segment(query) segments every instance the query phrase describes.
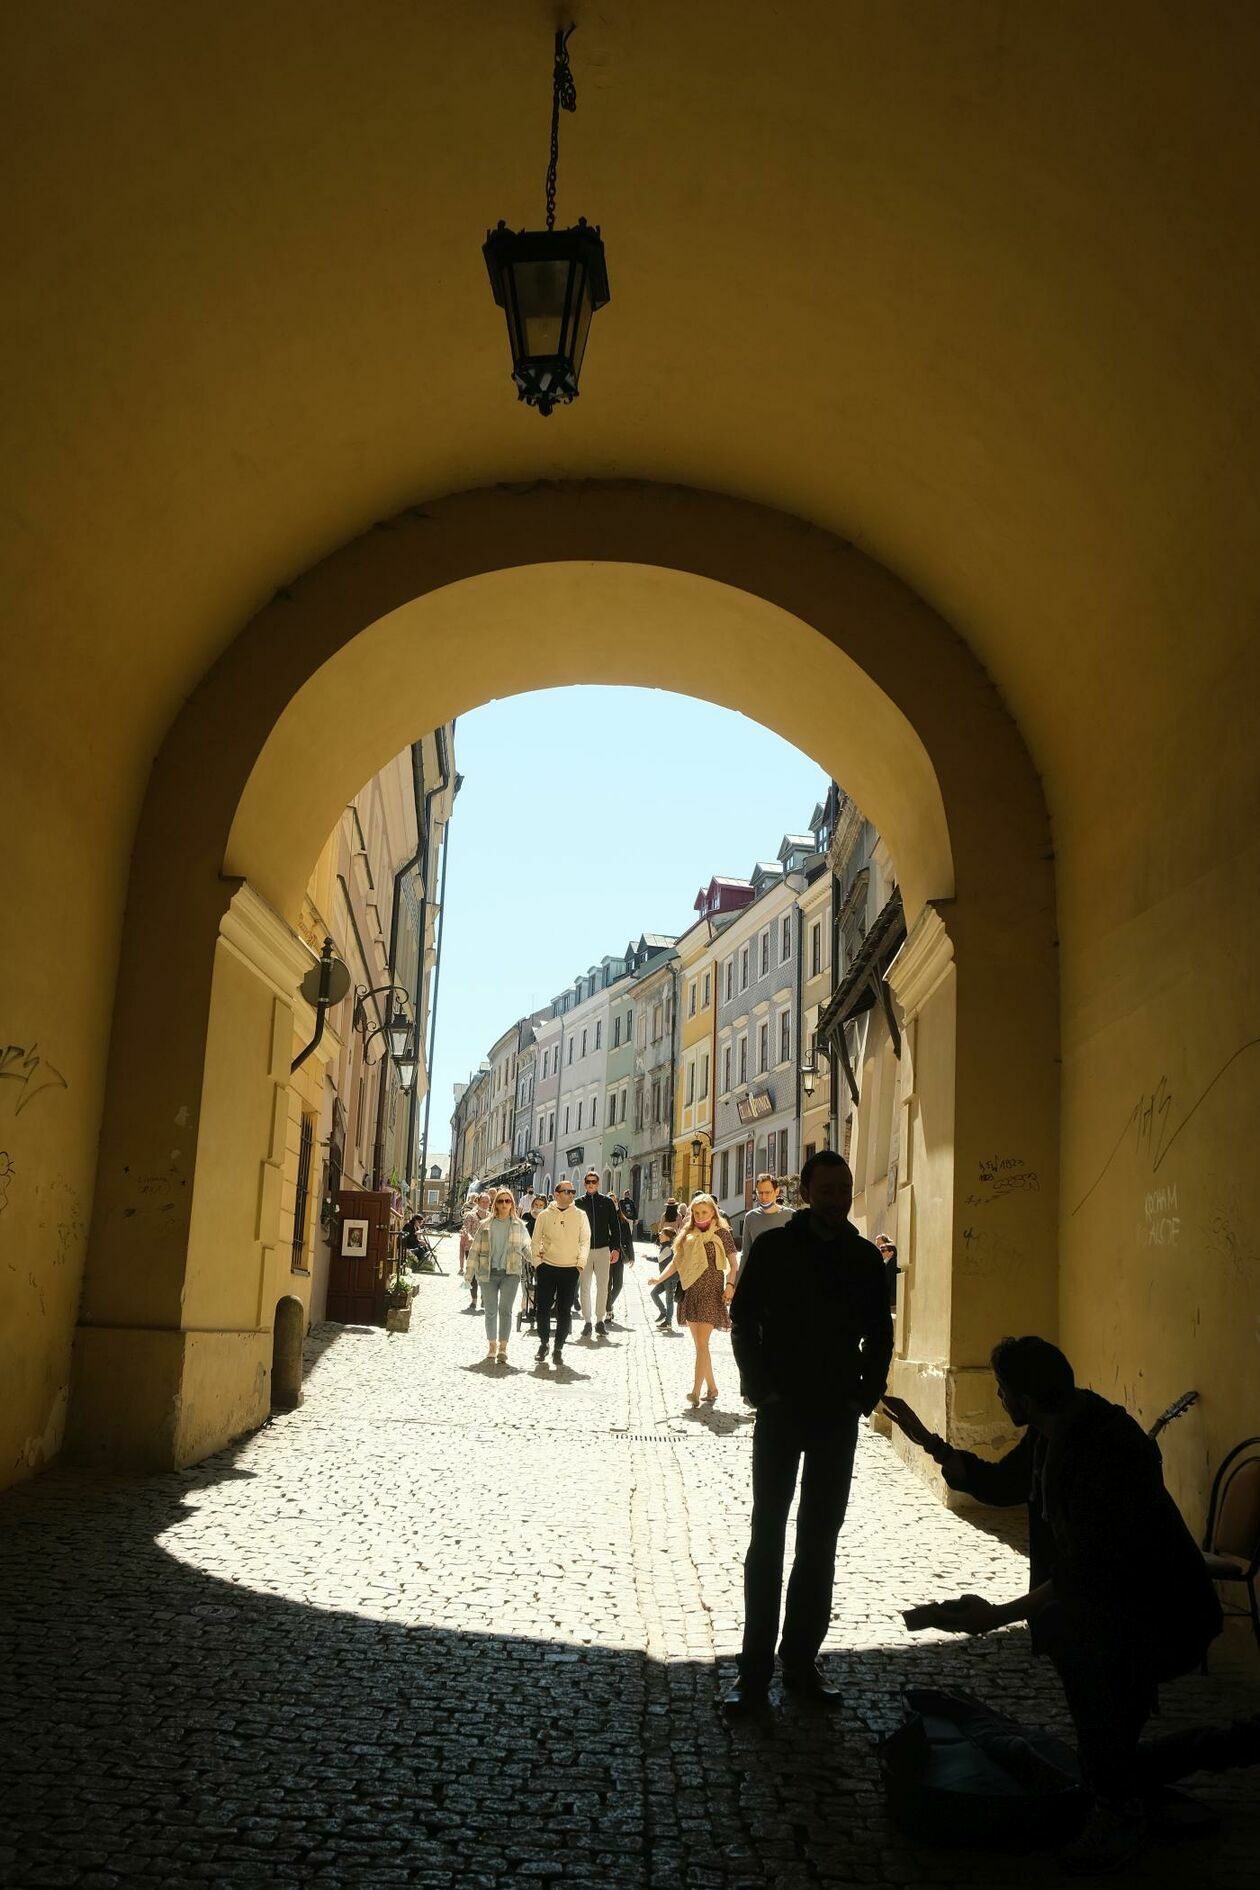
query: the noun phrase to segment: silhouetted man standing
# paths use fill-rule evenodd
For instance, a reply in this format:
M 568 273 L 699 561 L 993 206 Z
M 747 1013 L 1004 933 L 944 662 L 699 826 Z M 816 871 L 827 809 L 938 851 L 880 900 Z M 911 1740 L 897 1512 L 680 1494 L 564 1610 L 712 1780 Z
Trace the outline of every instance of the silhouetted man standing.
M 870 1414 L 885 1389 L 893 1342 L 882 1258 L 849 1222 L 853 1188 L 851 1172 L 839 1154 L 825 1149 L 807 1160 L 800 1174 L 801 1209 L 781 1226 L 761 1232 L 743 1267 L 731 1306 L 732 1340 L 744 1394 L 757 1411 L 753 1445 L 753 1516 L 745 1569 L 745 1624 L 738 1681 L 724 1699 L 725 1710 L 735 1714 L 765 1705 L 772 1672 L 779 1615 L 787 1517 L 800 1473 L 801 1487 L 794 1554 L 779 1649 L 785 1685 L 821 1705 L 838 1705 L 840 1693 L 825 1684 L 816 1664 L 830 1621 L 836 1547 L 847 1504 L 860 1415 Z

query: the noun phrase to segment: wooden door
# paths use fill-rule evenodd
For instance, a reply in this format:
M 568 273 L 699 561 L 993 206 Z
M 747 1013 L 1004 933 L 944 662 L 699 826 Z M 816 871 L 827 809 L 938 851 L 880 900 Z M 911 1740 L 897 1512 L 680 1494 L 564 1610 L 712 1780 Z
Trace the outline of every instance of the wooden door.
M 385 1325 L 386 1284 L 391 1268 L 391 1194 L 388 1190 L 370 1191 L 342 1189 L 338 1195 L 339 1218 L 337 1250 L 331 1255 L 326 1317 L 341 1323 Z M 347 1228 L 358 1222 L 367 1222 L 360 1242 L 353 1231 L 347 1237 Z

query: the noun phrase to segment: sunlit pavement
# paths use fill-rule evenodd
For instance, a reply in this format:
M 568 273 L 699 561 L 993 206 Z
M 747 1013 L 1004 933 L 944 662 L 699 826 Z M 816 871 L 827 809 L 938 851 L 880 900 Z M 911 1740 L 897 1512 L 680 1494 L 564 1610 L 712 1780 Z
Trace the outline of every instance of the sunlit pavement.
M 897 1719 L 899 1689 L 915 1682 L 967 1687 L 1033 1721 L 1062 1725 L 1054 1678 L 1030 1657 L 1022 1630 L 966 1644 L 904 1632 L 899 1607 L 944 1592 L 1017 1593 L 1024 1564 L 1009 1540 L 940 1509 L 877 1436 L 865 1434 L 841 1554 L 829 1667 L 846 1692 L 846 1710 L 829 1718 L 777 1702 L 766 1724 L 729 1729 L 713 1707 L 738 1641 L 751 1431 L 724 1338 L 714 1344 L 722 1397 L 713 1411 L 686 1412 L 692 1350 L 685 1334 L 655 1332 L 642 1253 L 622 1303 L 630 1318 L 603 1342 L 571 1344 L 563 1372 L 536 1367 L 529 1333 L 514 1338 L 508 1371 L 483 1365 L 484 1332 L 457 1277 L 422 1277 L 410 1334 L 325 1326 L 311 1335 L 305 1405 L 236 1448 L 182 1475 L 101 1483 L 57 1471 L 0 1499 L 0 1586 L 8 1676 L 0 1881 L 13 1887 L 216 1884 L 702 1886 L 850 1884 L 1035 1885 L 1060 1880 L 1053 1859 L 923 1850 L 889 1829 L 872 1745 Z M 1253 1774 L 1195 1781 L 1196 1794 L 1224 1813 L 1218 1835 L 1182 1849 L 1151 1852 L 1121 1881 L 1227 1886 L 1248 1880 L 1260 1847 L 1259 1779 Z M 1212 1671 L 1165 1690 L 1163 1728 L 1255 1710 L 1255 1657 L 1237 1636 Z

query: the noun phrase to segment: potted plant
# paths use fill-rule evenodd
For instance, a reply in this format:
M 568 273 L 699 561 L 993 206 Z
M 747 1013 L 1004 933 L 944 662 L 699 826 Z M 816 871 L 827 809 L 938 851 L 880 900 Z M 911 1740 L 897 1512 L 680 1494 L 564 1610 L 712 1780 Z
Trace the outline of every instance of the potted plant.
M 416 1284 L 399 1268 L 387 1282 L 387 1306 L 386 1329 L 391 1332 L 405 1332 L 409 1330 L 413 1297 L 417 1289 Z

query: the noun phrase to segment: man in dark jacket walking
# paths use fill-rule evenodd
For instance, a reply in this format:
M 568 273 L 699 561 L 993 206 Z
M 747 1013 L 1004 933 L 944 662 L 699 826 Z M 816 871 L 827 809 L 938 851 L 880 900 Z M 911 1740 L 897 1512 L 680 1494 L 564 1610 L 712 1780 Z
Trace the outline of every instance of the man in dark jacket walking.
M 785 1686 L 822 1705 L 838 1705 L 841 1695 L 824 1682 L 816 1663 L 830 1620 L 837 1541 L 847 1505 L 860 1416 L 871 1412 L 885 1390 L 893 1340 L 882 1257 L 851 1225 L 852 1174 L 839 1154 L 826 1149 L 808 1159 L 800 1174 L 800 1196 L 806 1205 L 783 1226 L 761 1233 L 742 1269 L 731 1306 L 732 1340 L 744 1394 L 757 1413 L 753 1444 L 753 1516 L 745 1569 L 745 1623 L 738 1681 L 722 1702 L 729 1714 L 764 1707 L 772 1674 L 779 1617 L 787 1516 L 801 1474 L 796 1540 L 779 1648 Z
M 622 1237 L 618 1206 L 613 1197 L 600 1193 L 598 1173 L 591 1169 L 584 1177 L 584 1194 L 576 1204 L 590 1222 L 591 1248 L 579 1282 L 584 1339 L 592 1336 L 592 1282 L 596 1288 L 594 1312 L 598 1337 L 605 1337 L 610 1268 L 619 1258 Z

